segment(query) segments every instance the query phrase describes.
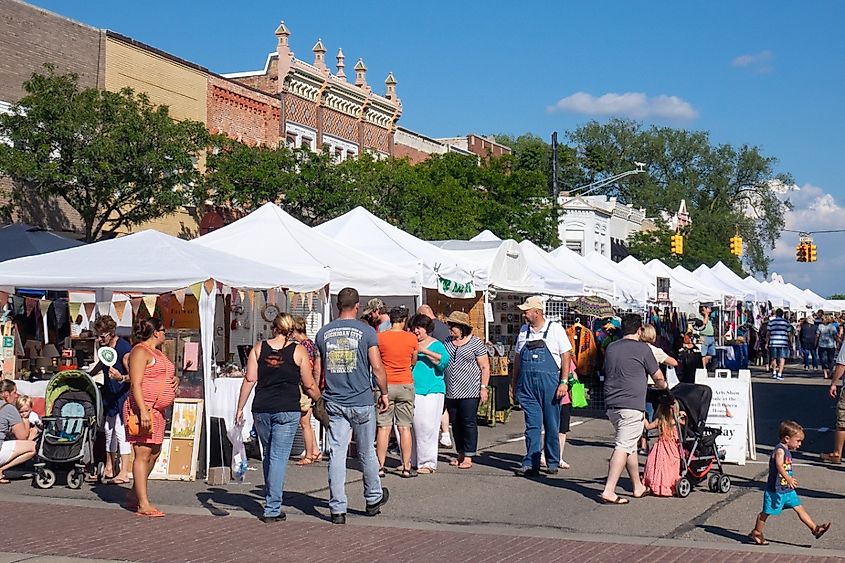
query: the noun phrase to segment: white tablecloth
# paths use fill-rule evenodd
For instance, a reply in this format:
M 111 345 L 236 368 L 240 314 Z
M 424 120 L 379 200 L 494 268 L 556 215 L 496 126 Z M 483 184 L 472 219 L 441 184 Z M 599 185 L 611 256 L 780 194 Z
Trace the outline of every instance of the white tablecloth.
M 224 419 L 227 430 L 232 428 L 240 390 L 243 379 L 239 377 L 233 378 L 221 377 L 213 380 L 211 384 L 212 394 L 204 399 L 210 417 L 218 417 Z M 254 393 L 253 389 L 244 408 L 244 415 L 245 423 L 243 429 L 243 439 L 247 440 L 253 424 L 253 419 L 251 410 Z

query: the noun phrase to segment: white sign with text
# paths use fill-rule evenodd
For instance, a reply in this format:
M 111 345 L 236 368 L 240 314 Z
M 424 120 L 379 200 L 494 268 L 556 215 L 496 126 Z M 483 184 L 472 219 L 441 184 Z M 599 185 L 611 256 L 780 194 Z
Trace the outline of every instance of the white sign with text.
M 725 462 L 744 465 L 747 459 L 755 459 L 756 440 L 754 428 L 750 370 L 741 370 L 734 372 L 724 369 L 718 369 L 711 373 L 699 368 L 696 372 L 695 383 L 709 386 L 713 392 L 706 425 L 713 428 L 719 428 L 723 434 L 717 438 L 717 449 L 725 452 Z

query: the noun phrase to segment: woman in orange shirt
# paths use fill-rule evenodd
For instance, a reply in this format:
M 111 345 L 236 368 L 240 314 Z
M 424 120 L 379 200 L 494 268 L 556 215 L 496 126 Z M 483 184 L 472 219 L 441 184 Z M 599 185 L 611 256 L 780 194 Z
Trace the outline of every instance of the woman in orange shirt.
M 377 421 L 376 452 L 380 467 L 380 473 L 383 477 L 384 466 L 391 428 L 395 425 L 398 429 L 402 464 L 401 477 L 416 477 L 416 472 L 411 469 L 410 461 L 412 448 L 412 437 L 411 428 L 413 424 L 415 392 L 412 374 L 412 369 L 417 359 L 418 345 L 416 336 L 405 329 L 409 314 L 408 308 L 396 307 L 390 311 L 391 328 L 378 334 L 379 349 L 387 377 L 389 406 L 387 410 L 378 414 Z

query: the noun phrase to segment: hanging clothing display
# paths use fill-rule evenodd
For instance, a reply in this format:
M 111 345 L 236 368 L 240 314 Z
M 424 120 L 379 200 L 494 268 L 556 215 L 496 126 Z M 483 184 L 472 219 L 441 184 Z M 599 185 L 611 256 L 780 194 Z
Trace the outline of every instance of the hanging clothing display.
M 593 333 L 579 322 L 577 322 L 565 330 L 573 348 L 573 353 L 578 375 L 586 379 L 592 377 L 596 370 L 598 365 L 598 357 L 599 353 L 597 343 Z

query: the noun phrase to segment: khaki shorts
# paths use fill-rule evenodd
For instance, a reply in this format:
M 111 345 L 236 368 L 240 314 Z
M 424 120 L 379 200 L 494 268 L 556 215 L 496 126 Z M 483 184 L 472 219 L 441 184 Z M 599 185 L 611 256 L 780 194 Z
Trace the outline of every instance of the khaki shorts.
M 412 427 L 413 423 L 414 411 L 415 389 L 413 384 L 404 384 L 400 385 L 388 385 L 388 390 L 389 408 L 384 412 L 377 413 L 377 427 L 388 427 L 394 425 L 398 427 Z
M 840 391 L 840 396 L 837 402 L 836 415 L 836 423 L 837 429 L 845 429 L 845 386 Z
M 644 425 L 644 412 L 634 409 L 608 409 L 607 412 L 608 417 L 615 430 L 615 448 L 626 453 L 631 454 L 637 452 L 639 438 L 642 436 Z

